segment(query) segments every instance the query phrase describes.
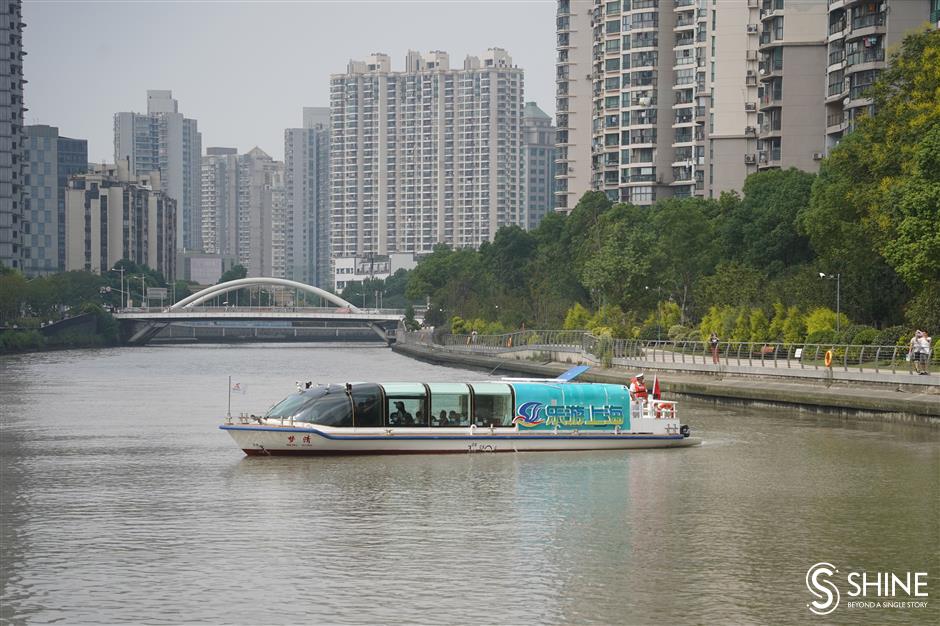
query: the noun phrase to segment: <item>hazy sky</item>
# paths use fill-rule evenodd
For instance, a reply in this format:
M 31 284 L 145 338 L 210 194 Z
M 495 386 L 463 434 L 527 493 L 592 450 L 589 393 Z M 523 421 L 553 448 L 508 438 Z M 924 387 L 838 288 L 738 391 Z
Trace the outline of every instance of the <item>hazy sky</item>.
M 24 0 L 25 91 L 27 124 L 57 125 L 62 135 L 88 139 L 90 161 L 113 161 L 113 113 L 121 111 L 146 111 L 146 89 L 171 89 L 183 114 L 198 120 L 204 146 L 233 146 L 244 152 L 257 145 L 277 159 L 283 158 L 283 129 L 301 126 L 302 106 L 329 106 L 329 74 L 344 72 L 349 58 L 363 59 L 372 52 L 388 52 L 394 71 L 403 69 L 406 50 L 444 50 L 451 54 L 451 67 L 460 66 L 466 54 L 479 54 L 489 47 L 507 48 L 515 64 L 525 69 L 525 100 L 535 100 L 548 114 L 554 115 L 555 0 L 447 0 L 243 1 L 171 0 L 149 1 Z

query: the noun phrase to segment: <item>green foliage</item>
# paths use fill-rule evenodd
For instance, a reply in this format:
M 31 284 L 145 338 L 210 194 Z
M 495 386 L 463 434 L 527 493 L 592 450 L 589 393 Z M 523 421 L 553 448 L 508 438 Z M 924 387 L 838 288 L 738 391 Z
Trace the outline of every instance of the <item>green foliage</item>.
M 413 305 L 409 304 L 406 308 L 403 323 L 407 331 L 415 331 L 420 328 L 420 324 L 415 317 L 415 310 Z
M 0 353 L 10 353 L 40 350 L 46 345 L 46 341 L 42 334 L 34 330 L 8 330 L 0 332 Z
M 874 345 L 879 335 L 879 330 L 869 327 L 865 327 L 854 335 L 849 343 L 856 345 Z
M 812 310 L 806 315 L 805 319 L 806 333 L 811 336 L 820 331 L 834 331 L 835 327 L 835 312 L 825 307 L 820 307 Z
M 911 327 L 923 329 L 940 329 L 940 279 L 926 285 L 908 304 L 905 317 Z
M 783 323 L 783 342 L 790 344 L 801 342 L 806 333 L 806 325 L 805 318 L 801 313 L 798 307 L 792 306 L 787 309 L 786 318 Z
M 749 341 L 756 343 L 765 343 L 773 340 L 770 330 L 770 324 L 762 308 L 753 308 L 750 312 L 749 320 L 750 328 L 750 332 Z
M 907 345 L 908 340 L 914 333 L 902 326 L 892 326 L 880 330 L 874 340 L 872 345 L 897 346 Z
M 222 274 L 217 284 L 221 284 L 230 281 L 242 279 L 247 277 L 247 269 L 240 264 L 237 264 Z
M 573 330 L 586 329 L 590 326 L 591 318 L 590 313 L 581 304 L 576 302 L 566 313 L 563 329 L 568 330 Z
M 603 367 L 608 368 L 612 367 L 613 355 L 613 347 L 614 343 L 612 335 L 608 329 L 597 329 L 592 333 L 598 338 L 594 350 L 595 357 L 599 358 Z
M 749 310 L 745 307 L 738 307 L 737 312 L 731 333 L 730 340 L 736 342 L 745 342 L 750 340 L 750 329 Z
M 809 344 L 819 344 L 830 345 L 838 343 L 837 333 L 832 329 L 825 328 L 813 331 L 808 334 L 805 342 Z
M 606 329 L 613 337 L 624 338 L 631 336 L 635 320 L 634 316 L 625 314 L 619 306 L 611 305 L 605 305 L 598 308 L 588 324 L 588 328 L 596 334 L 597 330 L 601 328 Z
M 846 308 L 853 316 L 873 321 L 893 321 L 913 291 L 915 298 L 940 278 L 940 178 L 936 168 L 940 131 L 940 31 L 933 29 L 908 34 L 874 87 L 875 115 L 858 120 L 855 131 L 846 136 L 824 161 L 813 189 L 810 205 L 799 215 L 800 230 L 807 235 L 827 272 L 839 271 L 848 279 Z
M 787 316 L 787 308 L 779 301 L 773 303 L 773 316 L 769 324 L 768 333 L 771 340 L 776 342 L 783 341 L 785 332 L 785 324 Z
M 684 326 L 679 324 L 676 324 L 669 327 L 668 332 L 668 339 L 675 341 L 680 341 L 684 340 L 688 337 L 689 333 L 689 329 Z
M 787 170 L 771 170 L 754 174 L 746 179 L 743 189 L 744 197 L 742 201 L 727 207 L 728 211 L 719 225 L 723 257 L 733 259 L 749 266 L 762 268 L 771 276 L 779 275 L 786 268 L 811 260 L 812 254 L 807 238 L 797 230 L 795 221 L 798 214 L 809 202 L 814 175 L 791 168 Z

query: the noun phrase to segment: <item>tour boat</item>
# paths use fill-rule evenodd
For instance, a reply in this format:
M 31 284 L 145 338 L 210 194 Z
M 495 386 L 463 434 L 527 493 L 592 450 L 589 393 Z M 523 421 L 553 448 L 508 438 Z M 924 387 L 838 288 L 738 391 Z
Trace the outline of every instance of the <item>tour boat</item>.
M 587 367 L 579 366 L 554 379 L 507 378 L 498 382 L 444 383 L 357 383 L 314 385 L 307 383 L 262 415 L 229 416 L 221 426 L 247 455 L 302 455 L 553 451 L 682 447 L 701 444 L 678 419 L 675 402 L 655 399 L 632 401 L 627 385 L 573 382 Z

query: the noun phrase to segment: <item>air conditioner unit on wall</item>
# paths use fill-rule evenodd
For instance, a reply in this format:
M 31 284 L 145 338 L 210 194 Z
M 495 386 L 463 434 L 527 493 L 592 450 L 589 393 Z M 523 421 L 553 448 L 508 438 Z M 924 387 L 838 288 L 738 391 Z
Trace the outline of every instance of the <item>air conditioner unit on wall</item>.
M 757 34 L 758 32 L 758 25 L 754 24 L 748 24 L 747 27 L 747 33 L 750 34 Z
M 757 158 L 755 154 L 745 154 L 744 156 L 744 160 L 745 164 L 756 164 Z
M 822 160 L 825 156 L 826 155 L 822 152 L 814 152 L 813 155 L 813 159 L 819 161 L 817 160 Z

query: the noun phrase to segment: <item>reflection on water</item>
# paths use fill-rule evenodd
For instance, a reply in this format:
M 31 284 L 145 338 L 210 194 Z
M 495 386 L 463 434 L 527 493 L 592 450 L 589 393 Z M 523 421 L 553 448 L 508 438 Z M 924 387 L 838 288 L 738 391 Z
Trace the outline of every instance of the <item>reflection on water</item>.
M 845 422 L 765 410 L 725 409 L 682 402 L 683 417 L 707 442 L 696 449 L 402 457 L 246 458 L 216 426 L 227 402 L 227 375 L 247 389 L 232 398 L 234 412 L 263 410 L 292 389 L 294 380 L 481 380 L 486 375 L 414 362 L 382 349 L 347 349 L 282 345 L 163 347 L 31 355 L 1 359 L 2 377 L 0 621 L 309 623 L 416 622 L 502 623 L 795 622 L 810 618 L 803 578 L 809 565 L 825 559 L 849 570 L 929 570 L 933 597 L 939 573 L 940 434 L 925 428 Z M 870 611 L 841 608 L 831 616 L 846 622 L 937 622 L 936 606 L 923 610 Z

